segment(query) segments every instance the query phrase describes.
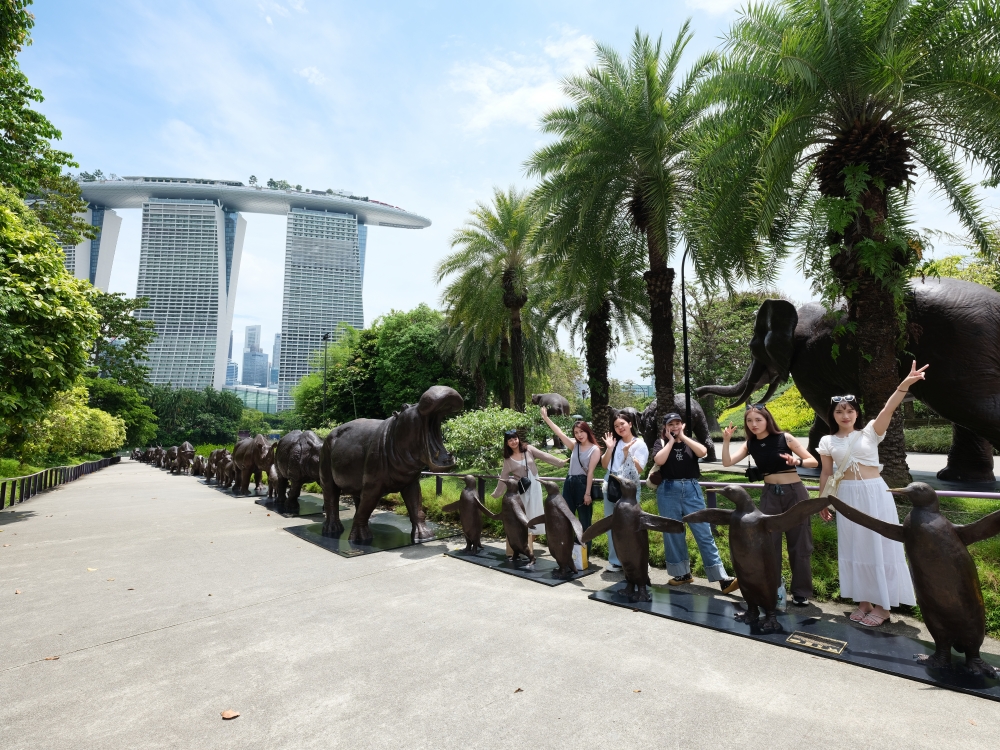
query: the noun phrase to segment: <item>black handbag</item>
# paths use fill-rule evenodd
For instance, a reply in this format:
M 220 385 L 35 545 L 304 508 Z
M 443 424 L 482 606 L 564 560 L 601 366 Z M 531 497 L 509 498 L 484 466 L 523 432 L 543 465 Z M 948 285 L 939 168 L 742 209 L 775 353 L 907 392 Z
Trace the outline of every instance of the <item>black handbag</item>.
M 764 472 L 758 466 L 751 464 L 745 471 L 745 475 L 748 481 L 753 483 L 762 482 L 765 476 Z
M 622 490 L 620 482 L 617 477 L 609 474 L 607 477 L 607 491 L 606 500 L 613 503 L 618 502 L 622 496 Z
M 525 476 L 518 480 L 518 486 L 520 494 L 524 494 L 531 488 L 531 481 L 527 465 L 527 456 L 525 455 L 524 463 L 525 467 Z
M 591 482 L 590 490 L 591 500 L 604 500 L 603 486 L 601 480 L 595 480 Z M 582 476 L 582 480 L 586 483 L 586 470 L 580 457 L 579 444 L 577 444 L 574 449 L 578 463 L 585 473 Z

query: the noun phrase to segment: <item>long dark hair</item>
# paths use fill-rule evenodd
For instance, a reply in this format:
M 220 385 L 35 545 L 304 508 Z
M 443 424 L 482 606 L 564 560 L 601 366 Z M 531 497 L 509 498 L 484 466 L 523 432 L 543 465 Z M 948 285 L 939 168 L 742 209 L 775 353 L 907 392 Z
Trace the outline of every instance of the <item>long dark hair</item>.
M 509 445 L 509 439 L 505 433 L 503 443 L 503 454 L 504 458 L 509 458 L 513 455 L 513 451 Z M 519 443 L 518 450 L 524 453 L 529 444 L 519 435 L 517 435 Z
M 589 442 L 593 445 L 597 446 L 597 439 L 589 423 L 583 420 L 579 420 L 574 423 L 571 433 L 575 440 L 575 431 L 578 429 L 585 433 Z
M 744 424 L 745 436 L 747 440 L 754 439 L 758 439 L 747 426 L 746 421 L 746 417 L 753 411 L 757 411 L 765 420 L 767 429 L 770 434 L 778 435 L 784 433 L 777 424 L 773 416 L 764 404 L 753 405 L 746 409 L 744 416 Z
M 830 435 L 836 435 L 839 431 L 839 426 L 835 416 L 835 411 L 839 403 L 835 403 L 831 400 L 827 413 L 827 422 Z M 862 416 L 857 398 L 845 402 L 855 410 L 856 416 L 853 427 L 854 431 L 859 431 L 863 429 Z
M 614 424 L 620 417 L 630 425 L 630 429 L 633 439 L 641 436 L 638 426 L 638 416 L 634 409 L 627 407 L 626 408 L 615 412 L 612 419 L 612 432 L 614 433 L 616 442 L 621 438 L 614 429 Z

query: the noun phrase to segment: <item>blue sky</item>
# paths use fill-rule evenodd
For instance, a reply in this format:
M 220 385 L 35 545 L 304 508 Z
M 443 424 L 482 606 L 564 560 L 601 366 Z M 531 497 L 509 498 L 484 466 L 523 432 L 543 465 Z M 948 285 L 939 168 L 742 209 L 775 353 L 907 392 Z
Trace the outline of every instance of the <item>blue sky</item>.
M 583 70 L 592 60 L 595 40 L 627 50 L 636 27 L 671 41 L 684 19 L 691 18 L 695 33 L 688 60 L 717 45 L 737 13 L 737 2 L 726 0 L 661 0 L 657 2 L 394 2 L 368 3 L 307 0 L 129 2 L 124 0 L 42 0 L 35 5 L 34 43 L 19 58 L 24 71 L 47 98 L 40 108 L 63 132 L 62 147 L 72 152 L 83 169 L 123 175 L 187 176 L 242 180 L 276 178 L 315 189 L 344 188 L 430 217 L 434 226 L 417 232 L 374 227 L 369 233 L 364 298 L 366 323 L 391 309 L 408 309 L 423 301 L 436 306 L 441 290 L 432 281 L 432 268 L 450 249 L 448 239 L 477 201 L 489 199 L 493 185 L 531 185 L 523 171 L 524 160 L 545 140 L 536 127 L 540 115 L 563 102 L 560 79 Z M 262 324 L 265 351 L 280 328 L 285 217 L 249 215 L 234 318 L 236 349 L 240 349 L 245 325 Z M 110 289 L 134 295 L 138 268 L 140 211 L 118 211 L 124 218 Z M 954 221 L 923 186 L 916 195 L 920 225 L 953 230 Z M 809 289 L 792 267 L 782 271 L 779 288 L 796 300 L 809 299 Z M 620 349 L 611 375 L 636 379 L 637 357 Z

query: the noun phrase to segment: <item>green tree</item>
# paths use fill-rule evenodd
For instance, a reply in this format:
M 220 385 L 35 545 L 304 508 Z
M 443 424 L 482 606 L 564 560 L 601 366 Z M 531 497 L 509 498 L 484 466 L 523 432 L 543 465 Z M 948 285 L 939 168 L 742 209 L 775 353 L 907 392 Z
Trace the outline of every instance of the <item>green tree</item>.
M 157 434 L 157 417 L 153 410 L 136 389 L 108 378 L 88 378 L 84 381 L 89 394 L 89 406 L 106 412 L 123 420 L 126 428 L 125 445 L 131 448 L 148 446 L 152 444 Z
M 496 296 L 498 289 L 509 318 L 510 359 L 514 396 L 514 408 L 518 411 L 525 411 L 525 357 L 521 310 L 527 304 L 530 281 L 532 277 L 530 241 L 536 225 L 536 215 L 528 200 L 527 194 L 512 187 L 505 191 L 495 187 L 492 205 L 478 203 L 465 227 L 456 231 L 452 238 L 452 247 L 461 248 L 440 262 L 435 272 L 438 284 L 455 275 L 444 295 L 475 305 L 485 297 Z
M 1000 266 L 993 262 L 974 256 L 952 255 L 928 262 L 921 269 L 924 274 L 955 278 L 980 284 L 1000 292 Z
M 572 344 L 581 336 L 584 345 L 587 379 L 594 428 L 598 436 L 610 431 L 608 358 L 621 337 L 627 339 L 640 333 L 639 322 L 649 317 L 642 273 L 648 258 L 643 239 L 622 222 L 617 222 L 604 236 L 588 233 L 576 227 L 566 234 L 541 230 L 539 247 L 539 261 L 542 272 L 551 281 L 549 316 L 555 323 L 568 327 Z M 557 209 L 551 213 L 548 226 L 557 225 L 563 218 Z
M 100 328 L 91 351 L 91 364 L 98 377 L 110 379 L 144 393 L 148 384 L 147 380 L 149 369 L 144 363 L 148 360 L 148 348 L 156 336 L 153 321 L 140 319 L 132 313 L 148 308 L 148 298 L 144 297 L 131 299 L 120 293 L 105 293 L 96 289 L 90 299 L 100 316 Z
M 725 59 L 708 87 L 718 106 L 704 122 L 696 164 L 705 188 L 697 193 L 703 243 L 711 247 L 768 247 L 780 258 L 792 247 L 803 247 L 802 270 L 820 285 L 828 298 L 846 297 L 848 320 L 843 339 L 860 353 L 859 379 L 863 412 L 877 413 L 898 383 L 897 356 L 902 335 L 903 287 L 919 257 L 919 246 L 906 228 L 905 195 L 917 167 L 932 181 L 984 252 L 990 247 L 967 165 L 981 165 L 989 184 L 1000 182 L 1000 68 L 997 51 L 1000 5 L 977 0 L 781 0 L 750 6 L 728 34 Z M 887 481 L 904 481 L 907 476 L 901 421 L 897 415 L 882 448 Z
M 158 419 L 157 441 L 164 446 L 179 444 L 186 440 L 194 444 L 209 443 L 220 444 L 236 441 L 239 422 L 242 417 L 244 406 L 241 400 L 232 392 L 216 391 L 209 387 L 202 391 L 190 389 L 174 389 L 164 386 L 156 386 L 151 389 L 149 402 Z
M 61 134 L 48 119 L 32 108 L 32 104 L 44 101 L 40 89 L 31 87 L 15 58 L 23 47 L 31 44 L 30 31 L 34 24 L 34 16 L 27 10 L 31 0 L 6 0 L 0 4 L 0 122 L 0 182 L 28 202 L 41 221 L 66 244 L 77 244 L 86 236 L 93 236 L 93 229 L 75 215 L 86 208 L 79 185 L 63 168 L 77 166 L 70 154 L 53 148 L 50 141 L 61 139 Z
M 126 438 L 126 429 L 124 421 L 101 410 L 89 407 L 87 388 L 79 381 L 71 388 L 58 394 L 53 401 L 52 406 L 43 417 L 25 425 L 26 439 L 22 447 L 21 456 L 24 461 L 48 461 L 83 457 L 87 454 L 105 454 L 122 447 Z
M 535 194 L 544 210 L 557 212 L 561 220 L 552 226 L 556 241 L 578 229 L 582 236 L 606 237 L 624 217 L 645 242 L 648 266 L 644 274 L 659 419 L 673 402 L 673 363 L 675 347 L 672 316 L 672 297 L 675 271 L 668 265 L 679 244 L 683 209 L 691 180 L 686 164 L 689 135 L 706 105 L 697 88 L 714 64 L 715 54 L 701 56 L 682 80 L 675 82 L 680 59 L 692 36 L 685 22 L 668 51 L 637 30 L 628 61 L 607 46 L 597 45 L 598 64 L 582 76 L 569 79 L 564 88 L 574 105 L 548 113 L 542 120 L 542 131 L 559 136 L 556 142 L 537 151 L 527 163 L 528 171 L 544 178 Z M 724 260 L 724 245 L 704 261 Z
M 74 278 L 65 269 L 64 254 L 51 233 L 42 226 L 37 218 L 11 190 L 0 187 L 0 363 L 0 451 L 18 448 L 25 438 L 24 426 L 40 419 L 48 410 L 56 395 L 73 387 L 86 366 L 89 347 L 96 334 L 99 318 L 90 301 L 92 289 L 88 282 Z
M 243 431 L 247 431 L 253 436 L 259 434 L 267 435 L 270 431 L 270 427 L 265 420 L 265 414 L 256 409 L 244 408 L 242 412 L 238 426 L 238 430 Z

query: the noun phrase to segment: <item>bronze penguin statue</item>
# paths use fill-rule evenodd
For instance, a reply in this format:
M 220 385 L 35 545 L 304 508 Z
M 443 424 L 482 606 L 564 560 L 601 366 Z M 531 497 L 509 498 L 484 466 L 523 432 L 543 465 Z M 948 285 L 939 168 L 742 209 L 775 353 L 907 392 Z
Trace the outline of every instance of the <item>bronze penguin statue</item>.
M 801 523 L 809 516 L 819 511 L 829 503 L 828 498 L 814 498 L 800 502 L 782 514 L 768 516 L 759 510 L 745 489 L 730 484 L 718 492 L 736 505 L 735 510 L 717 508 L 705 509 L 684 516 L 683 521 L 688 524 L 704 522 L 728 526 L 730 547 L 733 563 L 748 611 L 737 614 L 737 619 L 764 633 L 780 631 L 781 627 L 776 618 L 777 594 L 780 584 L 780 561 L 776 556 L 771 536 L 772 532 L 783 532 Z M 760 610 L 764 610 L 764 621 L 760 622 Z
M 941 514 L 937 494 L 928 484 L 915 482 L 902 489 L 889 489 L 891 493 L 909 500 L 913 507 L 900 526 L 873 518 L 832 496 L 828 498 L 839 513 L 849 520 L 874 531 L 889 539 L 903 543 L 911 572 L 916 600 L 935 645 L 934 655 L 918 655 L 916 659 L 932 667 L 952 667 L 951 647 L 965 654 L 965 669 L 972 673 L 1000 679 L 1000 671 L 980 658 L 980 649 L 985 637 L 985 607 L 976 565 L 967 548 L 971 544 L 1000 534 L 1000 511 L 996 511 L 971 524 L 955 525 Z
M 684 533 L 684 525 L 679 521 L 644 512 L 637 499 L 637 486 L 635 482 L 611 474 L 621 485 L 621 498 L 616 504 L 614 512 L 588 528 L 580 540 L 585 543 L 606 532 L 612 532 L 615 550 L 620 561 L 627 583 L 625 594 L 630 602 L 652 600 L 647 588 L 650 583 L 648 572 L 649 552 L 649 530 L 671 533 Z
M 467 474 L 464 478 L 466 487 L 462 491 L 459 500 L 442 507 L 443 512 L 458 512 L 467 544 L 464 553 L 476 554 L 483 549 L 481 539 L 484 513 L 495 520 L 500 517 L 488 510 L 479 498 L 476 487 L 477 481 L 475 476 Z
M 509 562 L 516 562 L 521 554 L 525 555 L 529 561 L 525 569 L 534 570 L 535 560 L 532 547 L 529 543 L 529 525 L 524 506 L 520 497 L 520 490 L 517 478 L 508 478 L 506 481 L 507 491 L 503 497 L 500 517 L 502 521 L 507 541 L 512 551 L 512 556 L 507 558 Z
M 558 566 L 552 578 L 571 579 L 576 572 L 573 560 L 573 548 L 576 543 L 582 544 L 583 530 L 579 521 L 569 508 L 556 483 L 551 481 L 540 482 L 547 489 L 547 496 L 543 502 L 544 514 L 529 520 L 529 526 L 533 527 L 544 522 L 548 549 Z

